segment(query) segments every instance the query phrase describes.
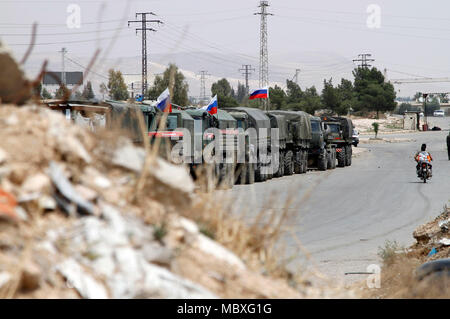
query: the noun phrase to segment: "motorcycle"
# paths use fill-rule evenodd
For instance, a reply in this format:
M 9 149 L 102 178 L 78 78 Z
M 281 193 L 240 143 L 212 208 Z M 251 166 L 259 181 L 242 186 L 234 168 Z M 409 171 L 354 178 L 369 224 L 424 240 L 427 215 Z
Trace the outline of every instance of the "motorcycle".
M 430 164 L 429 164 L 426 162 L 420 162 L 419 174 L 418 177 L 423 180 L 424 183 L 426 183 L 428 179 L 430 179 L 432 175 L 431 170 Z

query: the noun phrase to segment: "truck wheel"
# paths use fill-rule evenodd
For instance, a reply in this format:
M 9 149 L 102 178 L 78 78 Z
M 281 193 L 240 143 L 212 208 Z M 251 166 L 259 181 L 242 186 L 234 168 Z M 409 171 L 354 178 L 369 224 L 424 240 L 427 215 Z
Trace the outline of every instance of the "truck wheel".
M 288 151 L 285 156 L 284 161 L 285 166 L 284 167 L 284 171 L 285 175 L 293 175 L 294 173 L 294 168 L 293 153 L 292 151 Z
M 258 164 L 253 164 L 257 166 L 255 170 L 255 182 L 263 182 L 265 181 L 265 177 L 262 173 L 262 166 L 259 162 Z
M 351 166 L 352 162 L 352 147 L 351 145 L 347 145 L 346 150 L 346 166 Z
M 335 169 L 336 167 L 336 158 L 337 160 L 336 155 L 337 157 L 336 152 L 336 150 L 337 149 L 333 148 L 331 154 L 331 159 L 332 157 L 331 164 L 331 169 Z
M 337 166 L 340 167 L 345 167 L 346 161 L 346 155 L 345 148 L 341 148 L 340 150 L 342 151 L 338 152 L 337 153 Z
M 235 165 L 233 164 L 225 164 L 226 169 L 225 172 L 226 175 L 223 177 L 225 178 L 223 183 L 222 183 L 226 189 L 229 189 L 233 187 L 235 179 Z
M 324 154 L 324 156 L 321 156 L 318 161 L 318 170 L 322 171 L 326 171 L 327 170 L 328 156 L 327 154 Z
M 302 174 L 304 169 L 303 166 L 303 151 L 299 151 L 294 154 L 294 173 L 297 174 Z
M 246 164 L 245 165 L 245 169 L 246 183 L 249 184 L 254 184 L 255 182 L 255 168 L 254 163 L 248 163 Z
M 308 167 L 308 153 L 307 151 L 303 151 L 303 166 L 302 164 L 303 173 L 307 173 Z
M 333 156 L 332 152 L 327 152 L 327 167 L 328 169 L 332 169 L 332 162 Z
M 278 178 L 283 176 L 284 174 L 284 156 L 283 152 L 279 152 L 279 161 L 278 166 L 273 169 L 277 171 L 274 174 L 274 176 Z

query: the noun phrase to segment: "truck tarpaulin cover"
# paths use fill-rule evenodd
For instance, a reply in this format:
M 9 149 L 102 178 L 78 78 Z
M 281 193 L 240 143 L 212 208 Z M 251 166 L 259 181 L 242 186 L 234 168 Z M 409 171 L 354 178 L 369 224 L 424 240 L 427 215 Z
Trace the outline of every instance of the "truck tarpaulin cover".
M 296 134 L 296 139 L 307 140 L 312 140 L 311 129 L 310 115 L 304 112 L 300 111 L 271 111 L 272 114 L 280 115 L 284 115 L 288 121 L 299 124 L 300 125 L 296 125 L 297 129 Z

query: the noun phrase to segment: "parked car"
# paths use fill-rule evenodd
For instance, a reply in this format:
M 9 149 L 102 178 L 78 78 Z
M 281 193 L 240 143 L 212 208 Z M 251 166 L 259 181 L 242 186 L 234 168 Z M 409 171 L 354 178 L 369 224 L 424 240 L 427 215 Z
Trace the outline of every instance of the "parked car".
M 351 143 L 356 147 L 357 147 L 359 143 L 359 132 L 355 129 L 353 129 L 352 138 L 353 142 Z
M 444 111 L 442 110 L 436 110 L 435 112 L 434 110 L 433 116 L 438 117 L 444 117 L 445 115 Z

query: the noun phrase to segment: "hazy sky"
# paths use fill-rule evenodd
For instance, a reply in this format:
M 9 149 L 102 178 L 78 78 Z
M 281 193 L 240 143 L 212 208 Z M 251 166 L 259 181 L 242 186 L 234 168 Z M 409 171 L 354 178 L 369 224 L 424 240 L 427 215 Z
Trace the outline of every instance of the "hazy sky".
M 97 47 L 103 48 L 102 57 L 110 59 L 139 58 L 141 53 L 141 38 L 135 34 L 133 27 L 128 28 L 126 21 L 134 18 L 134 13 L 150 11 L 159 15 L 154 19 L 161 19 L 165 25 L 153 25 L 158 32 L 149 34 L 149 61 L 163 62 L 164 55 L 179 53 L 205 64 L 206 69 L 211 62 L 220 65 L 213 75 L 241 77 L 237 69 L 244 63 L 251 63 L 257 70 L 259 58 L 259 17 L 252 14 L 258 10 L 259 1 L 249 0 L 179 0 L 129 1 L 121 0 L 99 1 L 26 1 L 16 0 L 12 1 L 0 1 L 0 38 L 9 44 L 18 57 L 22 56 L 30 39 L 31 24 L 36 21 L 39 25 L 34 57 L 48 56 L 54 65 L 59 65 L 58 52 L 64 45 L 69 51 L 68 56 L 77 61 L 87 61 Z M 450 75 L 449 55 L 450 47 L 450 2 L 443 0 L 415 1 L 409 0 L 320 0 L 310 1 L 288 0 L 271 0 L 269 10 L 274 16 L 268 17 L 270 78 L 275 81 L 293 77 L 296 68 L 301 68 L 300 81 L 302 86 L 315 85 L 320 88 L 323 79 L 333 77 L 336 83 L 340 77 L 351 78 L 352 60 L 360 53 L 371 53 L 377 67 L 388 70 L 388 77 L 392 79 L 418 77 L 445 77 Z M 416 90 L 431 91 L 450 91 L 450 82 L 430 85 L 396 85 L 399 96 L 413 94 Z M 71 13 L 67 11 L 71 3 L 80 7 L 81 28 L 69 29 L 66 22 Z M 372 4 L 377 5 L 381 10 L 380 28 L 369 28 L 367 8 Z M 190 65 L 180 65 L 181 68 L 189 69 Z M 130 74 L 134 70 L 121 70 Z M 208 56 L 198 52 L 209 52 Z M 37 65 L 26 65 L 37 69 Z M 35 59 L 27 63 L 37 63 Z M 256 72 L 253 79 L 259 78 Z

